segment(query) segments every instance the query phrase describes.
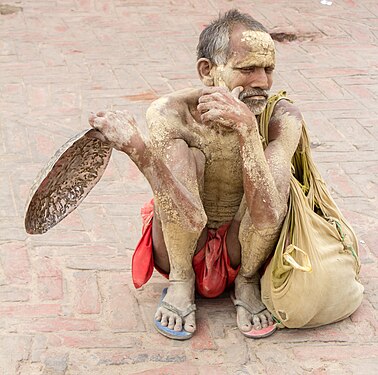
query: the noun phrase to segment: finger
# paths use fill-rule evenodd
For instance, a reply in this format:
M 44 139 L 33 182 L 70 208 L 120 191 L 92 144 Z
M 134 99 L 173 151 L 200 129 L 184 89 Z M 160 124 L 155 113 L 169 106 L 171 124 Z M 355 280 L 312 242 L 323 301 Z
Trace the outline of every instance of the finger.
M 219 122 L 220 120 L 224 120 L 222 117 L 222 112 L 217 109 L 212 109 L 206 112 L 201 115 L 201 121 L 206 124 L 208 122 Z
M 234 88 L 231 92 L 232 96 L 238 99 L 240 94 L 244 89 L 242 86 L 238 86 Z
M 94 125 L 94 121 L 96 117 L 94 113 L 92 111 L 89 115 L 88 120 L 89 124 L 93 127 Z
M 87 136 L 91 138 L 98 139 L 103 142 L 106 143 L 107 143 L 107 141 L 106 139 L 100 131 L 96 130 L 92 130 L 91 132 L 87 133 Z
M 230 94 L 227 92 L 214 92 L 214 93 L 206 95 L 200 97 L 198 101 L 200 103 L 214 102 L 219 101 L 224 101 L 225 95 L 226 94 Z
M 197 109 L 201 114 L 202 114 L 212 109 L 220 109 L 220 107 L 217 103 L 211 102 L 213 103 L 202 103 L 198 104 Z
M 94 119 L 94 123 L 93 127 L 96 129 L 101 129 L 103 126 L 106 120 L 104 119 L 106 118 L 97 117 Z
M 198 112 L 201 114 L 205 113 L 206 112 L 209 110 L 209 106 L 204 104 L 205 103 L 202 103 L 198 105 L 197 108 Z

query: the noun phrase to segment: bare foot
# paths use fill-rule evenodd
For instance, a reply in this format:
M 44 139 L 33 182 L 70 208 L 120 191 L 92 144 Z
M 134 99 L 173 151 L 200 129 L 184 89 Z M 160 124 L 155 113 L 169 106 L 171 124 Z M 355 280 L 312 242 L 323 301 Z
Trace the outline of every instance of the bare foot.
M 272 316 L 261 301 L 260 290 L 260 284 L 258 274 L 251 278 L 245 278 L 239 274 L 235 280 L 235 299 L 240 301 L 246 305 L 245 307 L 236 304 L 237 316 L 237 324 L 239 329 L 243 332 L 248 332 L 252 330 L 260 330 L 274 324 Z
M 180 281 L 171 282 L 166 295 L 163 301 L 168 304 L 179 310 L 184 311 L 193 306 L 194 300 L 194 290 L 195 288 L 194 279 L 187 281 Z M 185 331 L 192 333 L 196 330 L 195 315 L 194 311 L 190 313 L 185 317 L 181 317 L 176 313 L 160 305 L 155 315 L 155 319 L 161 322 L 161 325 L 176 331 L 180 331 L 184 328 Z

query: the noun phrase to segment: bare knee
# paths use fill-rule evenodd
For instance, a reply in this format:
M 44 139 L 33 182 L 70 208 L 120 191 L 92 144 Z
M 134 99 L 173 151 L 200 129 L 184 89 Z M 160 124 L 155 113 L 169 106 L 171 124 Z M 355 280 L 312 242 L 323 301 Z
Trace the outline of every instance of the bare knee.
M 239 232 L 239 239 L 242 250 L 241 268 L 240 273 L 246 277 L 251 277 L 257 273 L 274 250 L 281 232 L 282 220 L 271 221 L 260 223 L 256 226 L 249 216 L 247 212 L 240 225 Z

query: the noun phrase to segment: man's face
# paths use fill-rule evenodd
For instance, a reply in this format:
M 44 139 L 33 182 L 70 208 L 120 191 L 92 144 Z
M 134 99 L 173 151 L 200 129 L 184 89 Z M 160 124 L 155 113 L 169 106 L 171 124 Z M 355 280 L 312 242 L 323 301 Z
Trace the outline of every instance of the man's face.
M 235 27 L 230 37 L 230 42 L 231 54 L 226 64 L 213 67 L 214 86 L 226 86 L 231 90 L 238 86 L 242 86 L 244 89 L 238 98 L 243 101 L 255 115 L 261 114 L 265 107 L 267 102 L 268 92 L 272 85 L 273 72 L 275 65 L 275 49 L 273 40 L 268 33 L 249 30 L 240 25 Z

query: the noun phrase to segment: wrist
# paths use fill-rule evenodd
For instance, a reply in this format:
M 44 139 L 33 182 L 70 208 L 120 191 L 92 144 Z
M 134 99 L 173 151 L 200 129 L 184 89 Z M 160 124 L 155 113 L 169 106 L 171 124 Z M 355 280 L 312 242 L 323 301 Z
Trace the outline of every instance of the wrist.
M 239 122 L 236 127 L 236 130 L 240 138 L 249 138 L 254 136 L 255 135 L 259 135 L 258 129 L 256 121 L 249 121 L 247 122 Z

